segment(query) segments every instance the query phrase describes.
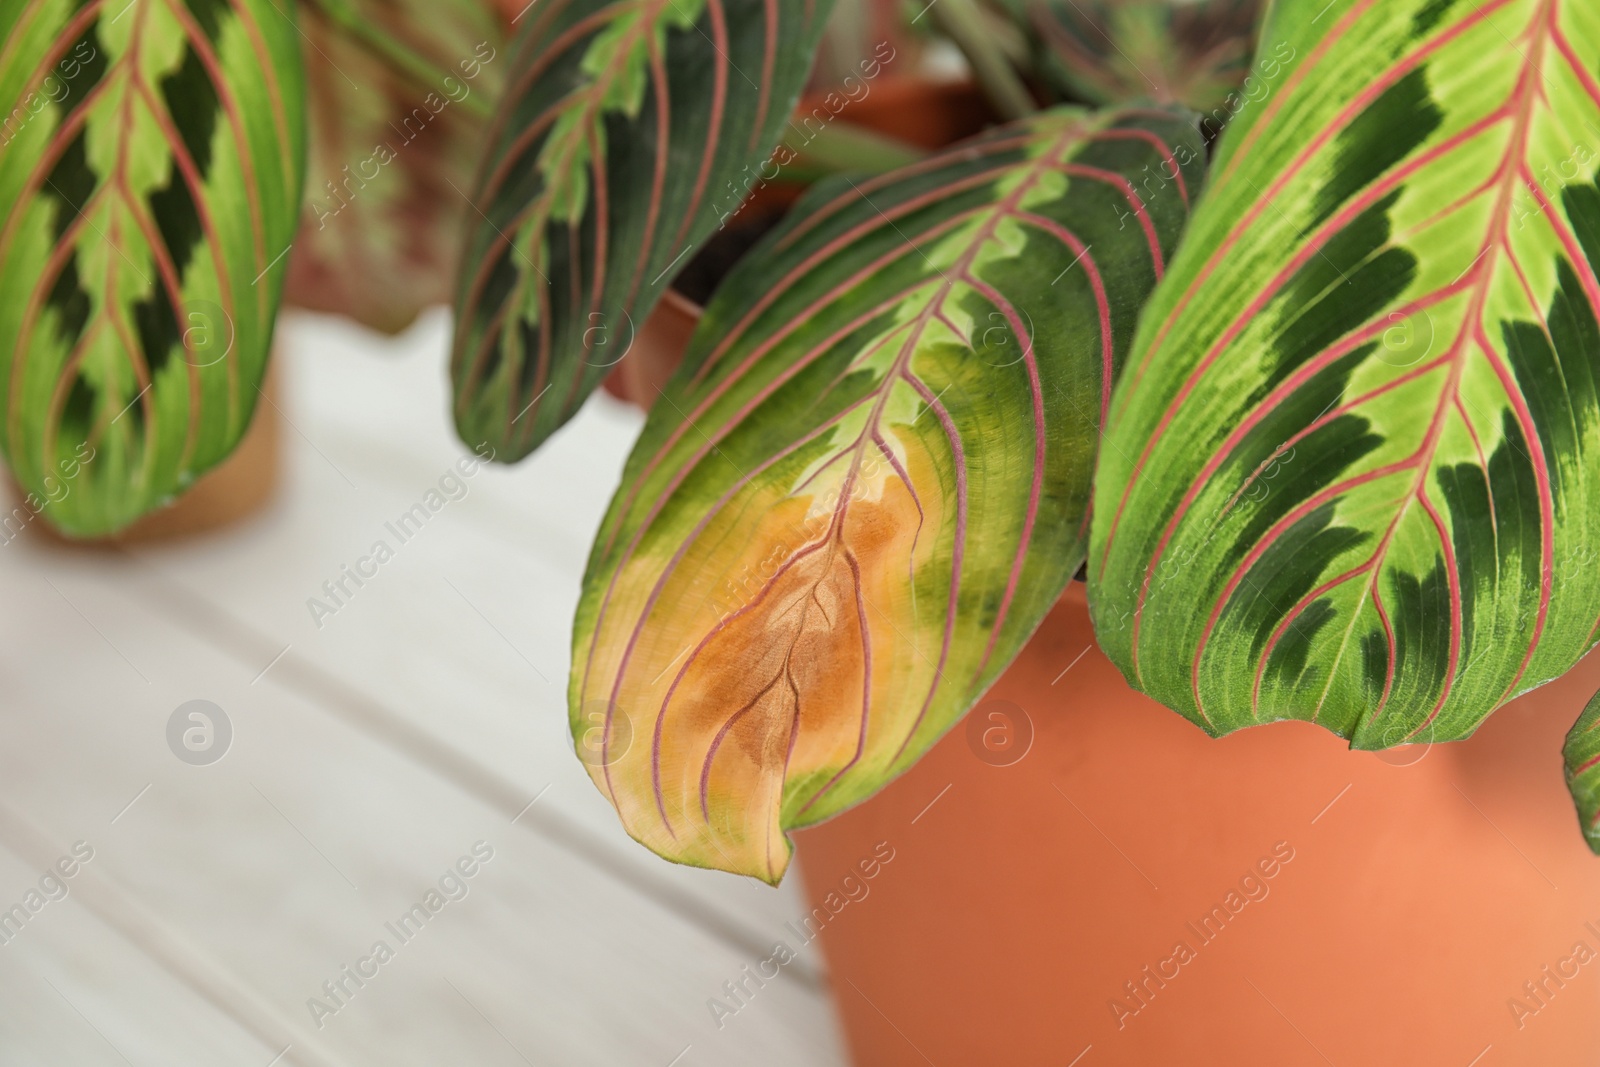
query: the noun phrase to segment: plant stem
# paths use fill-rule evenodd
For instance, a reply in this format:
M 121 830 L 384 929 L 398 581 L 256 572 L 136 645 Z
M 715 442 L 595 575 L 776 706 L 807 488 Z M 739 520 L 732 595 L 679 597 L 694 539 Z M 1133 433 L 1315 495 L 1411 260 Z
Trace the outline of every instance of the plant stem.
M 416 87 L 430 91 L 441 90 L 445 78 L 454 76 L 452 72 L 439 67 L 429 59 L 375 25 L 372 19 L 361 14 L 349 0 L 305 0 L 308 6 L 314 8 L 330 22 L 413 82 Z M 480 94 L 470 94 L 458 100 L 451 96 L 451 101 L 478 118 L 488 118 L 492 112 L 492 105 Z
M 1033 99 L 996 39 L 977 0 L 936 0 L 930 11 L 938 26 L 962 51 L 972 66 L 975 78 L 999 113 L 1008 120 L 1020 119 L 1034 113 L 1037 109 Z

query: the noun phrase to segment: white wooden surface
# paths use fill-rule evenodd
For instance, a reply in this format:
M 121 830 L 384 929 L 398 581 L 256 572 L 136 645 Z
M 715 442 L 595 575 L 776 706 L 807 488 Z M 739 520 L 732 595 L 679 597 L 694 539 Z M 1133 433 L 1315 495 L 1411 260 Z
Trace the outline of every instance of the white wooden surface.
M 277 340 L 287 385 L 286 488 L 270 512 L 218 536 L 174 545 L 97 551 L 56 547 L 32 530 L 0 548 L 0 722 L 0 911 L 22 900 L 44 871 L 81 839 L 96 854 L 0 952 L 0 1064 L 261 1067 L 276 1065 L 828 1066 L 844 1062 L 816 946 L 811 946 L 718 1028 L 706 1003 L 771 949 L 806 912 L 794 875 L 783 889 L 665 864 L 630 842 L 570 751 L 563 701 L 573 609 L 587 549 L 639 424 L 638 415 L 600 397 L 538 455 L 515 467 L 485 467 L 404 545 L 386 530 L 467 453 L 449 426 L 444 356 L 448 323 L 437 314 L 394 342 L 319 316 L 287 316 Z M 167 748 L 166 721 L 180 703 L 215 701 L 235 730 L 227 756 L 209 766 L 188 766 Z M 387 928 L 480 840 L 495 853 L 413 940 L 402 945 Z M 382 538 L 396 554 L 319 628 L 306 602 Z M 382 939 L 395 954 L 318 1027 L 306 1002 Z

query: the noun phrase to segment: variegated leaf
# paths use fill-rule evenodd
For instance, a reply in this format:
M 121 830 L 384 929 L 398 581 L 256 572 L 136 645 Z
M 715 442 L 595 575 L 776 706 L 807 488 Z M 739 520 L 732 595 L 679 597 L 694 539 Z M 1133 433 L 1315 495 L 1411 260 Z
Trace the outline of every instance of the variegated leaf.
M 408 327 L 423 308 L 451 301 L 475 167 L 482 153 L 487 118 L 505 83 L 507 20 L 488 0 L 340 0 L 333 8 L 374 27 L 419 61 L 404 66 L 322 9 L 323 2 L 302 4 L 303 49 L 310 101 L 309 158 L 306 198 L 285 294 L 286 301 L 304 307 L 341 313 L 375 329 L 392 332 Z
M 0 399 L 4 413 L 3 450 L 17 478 L 53 525 L 75 536 L 111 533 L 167 500 L 228 454 L 244 432 L 257 402 L 299 201 L 304 154 L 302 76 L 296 27 L 270 0 L 0 0 L 0 104 L 8 117 L 0 159 Z
M 1177 262 L 1152 303 L 1115 402 L 1097 487 L 1090 571 L 1095 624 L 1102 643 L 1133 684 L 1217 734 L 1284 717 L 1314 720 L 1364 748 L 1464 738 L 1499 704 L 1564 672 L 1594 644 L 1600 612 L 1600 417 L 1595 380 L 1600 376 L 1600 187 L 1600 7 L 1566 0 L 1280 0 L 1264 39 L 1287 42 L 1300 57 L 1270 99 L 1228 130 L 1214 164 L 1212 188 Z
M 477 181 L 456 302 L 457 322 L 452 357 L 456 423 L 463 440 L 490 443 L 507 462 L 527 454 L 570 417 L 628 349 L 672 276 L 759 181 L 760 164 L 777 143 L 804 83 L 831 0 L 543 0 L 524 16 L 509 62 L 509 87 L 489 133 L 489 150 Z
M 1184 104 L 1212 116 L 1213 125 L 1222 125 L 1231 100 L 1240 96 L 1250 75 L 1256 25 L 1263 3 L 1255 0 L 1011 0 L 1022 7 L 1033 30 L 1040 71 L 1047 80 L 1070 97 L 1109 105 L 1143 99 Z M 1260 81 L 1269 68 L 1264 68 L 1253 80 Z
M 1203 148 L 1192 120 L 1159 111 L 1094 117 L 1061 109 L 876 179 L 839 179 L 813 191 L 712 301 L 678 374 L 654 407 L 593 550 L 576 622 L 570 704 L 580 755 L 634 837 L 669 859 L 779 880 L 790 858 L 786 830 L 820 821 L 867 797 L 915 760 L 967 710 L 1018 652 L 1083 560 L 1090 478 L 1111 379 L 1203 181 Z M 1151 196 L 1132 184 L 1147 168 L 1173 177 Z
M 1581 828 L 1592 851 L 1600 855 L 1600 693 L 1590 702 L 1568 735 L 1564 749 L 1564 758 L 1567 784 L 1577 807 Z

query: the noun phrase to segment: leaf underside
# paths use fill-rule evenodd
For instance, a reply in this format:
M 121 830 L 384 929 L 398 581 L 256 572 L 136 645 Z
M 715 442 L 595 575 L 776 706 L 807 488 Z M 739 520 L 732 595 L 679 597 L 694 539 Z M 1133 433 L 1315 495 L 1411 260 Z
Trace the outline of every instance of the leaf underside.
M 1083 560 L 1091 472 L 1110 381 L 1203 182 L 1203 148 L 1192 120 L 1167 112 L 1132 112 L 1101 118 L 1061 109 L 877 179 L 840 178 L 814 190 L 713 300 L 677 376 L 654 407 L 590 557 L 576 624 L 570 706 L 580 752 L 632 836 L 669 859 L 778 881 L 790 857 L 786 830 L 820 821 L 864 799 L 910 765 L 969 708 L 1020 649 Z
M 1300 57 L 1264 106 L 1246 113 L 1221 141 L 1209 193 L 1173 270 L 1153 300 L 1114 403 L 1097 487 L 1090 562 L 1091 602 L 1099 640 L 1133 684 L 1215 734 L 1286 717 L 1312 720 L 1366 748 L 1467 737 L 1496 706 L 1567 671 L 1594 643 L 1600 610 L 1600 424 L 1595 380 L 1600 373 L 1600 187 L 1600 7 L 1568 0 L 1285 0 L 1275 6 L 1263 47 L 1286 41 Z
M 545 0 L 528 12 L 512 51 L 508 88 L 488 135 L 489 152 L 477 178 L 457 296 L 457 325 L 452 354 L 456 425 L 465 442 L 491 445 L 506 462 L 526 455 L 565 422 L 628 350 L 673 274 L 739 204 L 756 180 L 757 164 L 776 146 L 804 83 L 831 0 Z
M 0 292 L 0 400 L 5 418 L 0 443 L 17 479 L 58 529 L 83 536 L 111 533 L 169 499 L 230 452 L 249 423 L 263 375 L 299 199 L 304 153 L 302 74 L 295 25 L 268 0 L 2 0 L 0 9 Z

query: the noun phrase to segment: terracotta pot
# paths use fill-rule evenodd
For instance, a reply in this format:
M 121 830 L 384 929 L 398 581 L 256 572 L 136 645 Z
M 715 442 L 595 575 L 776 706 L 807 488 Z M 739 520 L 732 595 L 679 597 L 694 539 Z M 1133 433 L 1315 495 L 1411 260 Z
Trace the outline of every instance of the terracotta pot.
M 271 361 L 252 422 L 237 448 L 228 458 L 196 480 L 193 486 L 168 506 L 145 515 L 124 530 L 110 537 L 85 540 L 64 537 L 50 525 L 48 507 L 38 514 L 38 521 L 30 524 L 59 543 L 92 545 L 141 542 L 180 538 L 208 532 L 242 520 L 264 508 L 275 493 L 280 480 L 282 423 L 280 373 L 275 360 Z M 25 495 L 13 485 L 14 495 L 21 500 Z
M 603 382 L 606 391 L 619 399 L 633 402 L 647 410 L 680 362 L 684 350 L 702 312 L 702 308 L 675 290 L 669 289 L 641 327 L 630 348 Z
M 990 103 L 971 81 L 932 80 L 913 76 L 885 75 L 873 82 L 870 91 L 859 101 L 850 104 L 839 114 L 843 120 L 929 150 L 939 149 L 978 133 L 999 120 Z M 821 93 L 805 96 L 798 110 L 800 114 L 809 113 L 827 94 Z
M 864 1067 L 998 1065 L 1208 1065 L 1465 1067 L 1483 1053 L 1482 1065 L 1590 1066 L 1600 1052 L 1600 954 L 1584 966 L 1575 957 L 1600 952 L 1600 862 L 1587 851 L 1562 781 L 1561 739 L 1600 682 L 1600 657 L 1502 710 L 1469 742 L 1360 754 L 1314 724 L 1280 722 L 1213 741 L 1185 720 L 1135 693 L 1093 643 L 1083 586 L 1075 584 L 982 704 L 910 771 L 865 805 L 797 836 L 799 862 L 811 899 L 855 1063 Z M 886 842 L 894 857 L 865 882 L 858 866 Z M 846 886 L 868 893 L 829 914 Z

